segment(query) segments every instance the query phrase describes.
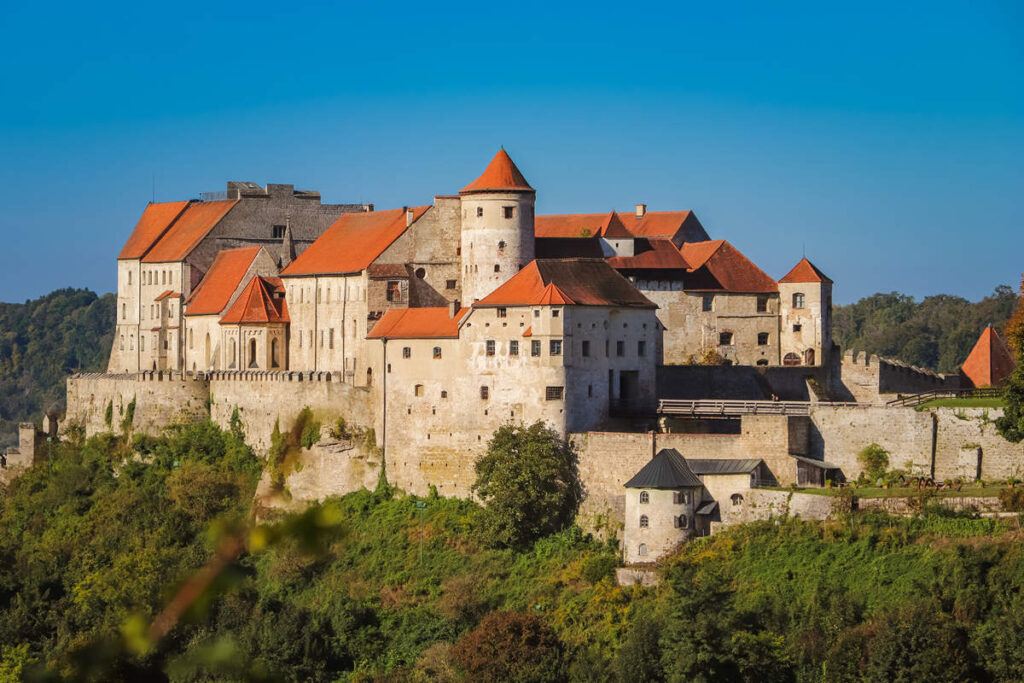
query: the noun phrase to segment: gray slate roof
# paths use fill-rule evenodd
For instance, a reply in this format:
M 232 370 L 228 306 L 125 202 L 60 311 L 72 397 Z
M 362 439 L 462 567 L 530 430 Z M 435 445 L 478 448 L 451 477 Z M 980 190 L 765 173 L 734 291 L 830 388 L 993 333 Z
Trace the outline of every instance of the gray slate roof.
M 696 510 L 696 514 L 701 515 L 712 515 L 718 506 L 718 501 L 711 501 L 704 504 L 698 509 Z
M 687 487 L 699 487 L 703 485 L 687 464 L 687 462 L 676 449 L 662 449 L 633 477 L 624 486 L 628 488 L 661 489 L 675 489 Z
M 748 474 L 752 472 L 762 463 L 762 459 L 686 459 L 686 463 L 695 474 L 702 475 Z
M 840 466 L 825 461 L 794 455 L 790 455 L 795 459 L 806 464 L 828 470 L 835 469 L 841 469 Z

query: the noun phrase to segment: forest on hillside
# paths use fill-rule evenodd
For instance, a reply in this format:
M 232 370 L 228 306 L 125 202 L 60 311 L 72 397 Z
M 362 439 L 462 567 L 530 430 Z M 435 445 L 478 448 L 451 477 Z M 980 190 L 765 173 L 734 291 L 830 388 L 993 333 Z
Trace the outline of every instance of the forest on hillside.
M 833 337 L 844 351 L 864 351 L 944 373 L 956 373 L 985 327 L 990 324 L 1001 333 L 1017 303 L 1017 294 L 1010 286 L 1000 285 L 990 295 L 977 302 L 971 302 L 964 298 L 945 294 L 930 296 L 918 302 L 914 297 L 896 292 L 875 294 L 848 305 L 833 307 Z
M 99 296 L 89 290 L 66 288 L 22 304 L 0 303 L 0 448 L 15 442 L 17 422 L 29 420 L 40 421 L 42 413 L 55 404 L 62 405 L 65 399 L 67 374 L 79 371 L 100 371 L 106 367 L 114 334 L 116 298 L 114 294 Z

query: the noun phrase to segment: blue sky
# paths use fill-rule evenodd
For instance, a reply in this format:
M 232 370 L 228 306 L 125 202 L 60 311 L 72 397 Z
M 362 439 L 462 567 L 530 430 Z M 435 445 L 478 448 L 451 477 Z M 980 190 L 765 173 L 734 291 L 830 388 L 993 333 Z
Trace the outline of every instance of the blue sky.
M 0 301 L 20 301 L 66 285 L 113 291 L 117 252 L 156 187 L 157 200 L 185 199 L 222 188 L 227 179 L 293 183 L 335 202 L 374 202 L 379 208 L 428 203 L 434 194 L 453 193 L 479 173 L 502 144 L 538 191 L 538 211 L 548 213 L 628 210 L 639 201 L 654 210 L 692 208 L 714 238 L 726 238 L 777 279 L 805 253 L 836 281 L 836 302 L 846 303 L 878 291 L 983 297 L 1000 284 L 1018 285 L 1024 260 L 1024 12 L 1019 2 L 858 3 L 843 7 L 812 3 L 489 3 L 316 3 L 38 4 L 6 2 L 0 24 L 0 201 L 0 228 L 7 248 L 0 272 Z

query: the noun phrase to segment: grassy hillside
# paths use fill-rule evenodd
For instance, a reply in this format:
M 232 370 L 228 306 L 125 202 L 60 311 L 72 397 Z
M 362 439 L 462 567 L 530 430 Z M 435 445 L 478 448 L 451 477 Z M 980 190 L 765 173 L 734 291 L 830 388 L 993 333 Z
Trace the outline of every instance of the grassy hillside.
M 615 551 L 572 528 L 519 551 L 491 549 L 480 534 L 475 503 L 435 497 L 419 499 L 388 490 L 354 493 L 301 514 L 276 517 L 252 531 L 250 502 L 261 465 L 238 435 L 204 423 L 130 445 L 105 436 L 60 446 L 51 469 L 31 472 L 0 496 L 0 682 L 6 676 L 56 674 L 87 680 L 289 680 L 300 681 L 503 680 L 546 681 L 575 680 L 905 681 L 1022 680 L 1024 670 L 1024 548 L 1016 519 L 1000 522 L 927 514 L 912 520 L 862 515 L 824 524 L 790 520 L 750 525 L 692 543 L 662 568 L 666 581 L 654 590 L 614 585 Z M 189 609 L 158 621 L 164 629 L 145 630 L 167 604 Z
M 896 359 L 940 372 L 951 373 L 958 370 L 986 325 L 993 324 L 1001 333 L 1017 302 L 1017 295 L 1009 286 L 998 286 L 991 295 L 977 302 L 950 295 L 931 296 L 919 301 L 910 296 L 894 292 L 887 294 L 878 293 L 852 304 L 834 307 L 833 337 L 845 350 L 864 351 Z
M 46 409 L 65 400 L 65 377 L 73 371 L 97 371 L 105 369 L 114 334 L 116 297 L 111 293 L 100 297 L 88 290 L 62 289 L 23 304 L 0 303 L 0 447 L 13 442 L 17 423 L 26 420 L 38 421 Z

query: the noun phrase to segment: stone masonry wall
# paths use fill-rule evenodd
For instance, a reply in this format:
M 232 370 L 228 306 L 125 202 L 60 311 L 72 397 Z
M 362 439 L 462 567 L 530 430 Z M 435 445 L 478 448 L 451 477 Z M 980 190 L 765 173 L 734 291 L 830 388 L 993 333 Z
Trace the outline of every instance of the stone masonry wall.
M 208 385 L 206 381 L 189 377 L 181 380 L 181 375 L 168 372 L 146 372 L 138 374 L 105 374 L 97 373 L 73 375 L 67 379 L 67 417 L 62 425 L 81 424 L 88 435 L 119 429 L 129 404 L 134 398 L 136 404 L 132 429 L 137 432 L 157 434 L 166 426 L 178 421 L 201 419 L 207 415 Z M 112 404 L 112 423 L 109 427 L 105 421 L 106 408 Z

